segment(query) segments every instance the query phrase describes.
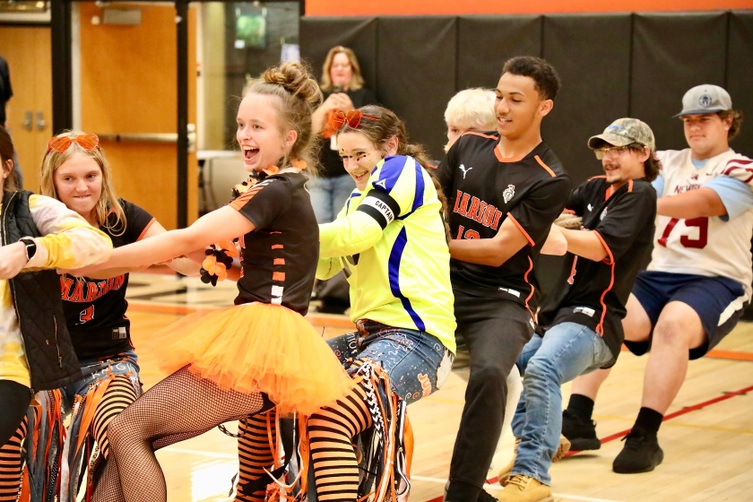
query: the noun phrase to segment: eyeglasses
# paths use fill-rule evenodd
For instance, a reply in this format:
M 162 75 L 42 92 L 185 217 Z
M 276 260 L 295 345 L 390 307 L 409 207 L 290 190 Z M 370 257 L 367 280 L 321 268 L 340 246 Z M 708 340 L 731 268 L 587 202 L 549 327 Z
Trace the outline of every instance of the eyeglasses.
M 379 117 L 362 113 L 360 110 L 356 109 L 348 112 L 347 114 L 341 110 L 335 110 L 330 116 L 330 123 L 332 130 L 337 131 L 346 124 L 353 129 L 357 129 L 364 117 L 374 120 L 379 120 Z
M 612 154 L 616 156 L 620 155 L 625 152 L 634 149 L 635 147 L 631 145 L 626 146 L 614 146 L 604 147 L 593 150 L 595 155 L 598 160 L 601 160 L 609 154 Z
M 59 153 L 63 153 L 67 151 L 70 146 L 75 143 L 85 151 L 91 151 L 99 145 L 99 139 L 97 135 L 93 133 L 89 133 L 73 137 L 60 135 L 51 138 L 48 143 L 48 151 L 53 150 Z

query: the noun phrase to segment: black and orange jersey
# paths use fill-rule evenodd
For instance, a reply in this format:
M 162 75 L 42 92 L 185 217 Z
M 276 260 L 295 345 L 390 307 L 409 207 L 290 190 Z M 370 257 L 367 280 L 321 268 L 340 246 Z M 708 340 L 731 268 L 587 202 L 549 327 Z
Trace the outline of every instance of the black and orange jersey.
M 306 177 L 298 172 L 286 172 L 284 168 L 280 173 L 268 177 L 253 186 L 229 204 L 255 225 L 255 230 L 243 236 L 242 241 L 241 259 L 243 274 L 238 283 L 239 293 L 235 300 L 235 305 L 255 301 L 264 303 L 279 304 L 305 315 L 308 309 L 318 260 L 319 244 L 319 231 L 308 193 L 305 188 Z
M 68 329 L 77 355 L 80 360 L 100 358 L 116 355 L 132 349 L 130 337 L 130 322 L 126 315 L 127 306 L 126 291 L 130 274 L 122 274 L 106 279 L 95 279 L 64 274 L 60 276 L 63 305 Z M 113 229 L 101 228 L 111 239 L 115 248 L 139 241 L 155 220 L 147 211 L 133 203 L 120 199 L 126 220 L 125 230 L 121 225 L 115 225 Z M 114 213 L 108 217 L 114 219 Z
M 624 337 L 621 321 L 626 314 L 625 306 L 636 276 L 647 264 L 651 253 L 656 211 L 656 193 L 652 185 L 644 179 L 632 180 L 615 190 L 608 184 L 604 176 L 597 176 L 589 180 L 573 191 L 566 207 L 582 218 L 582 228 L 596 233 L 607 253 L 607 258 L 598 262 L 567 253 L 562 273 L 552 292 L 545 300 L 539 315 L 539 323 L 542 329 L 561 322 L 575 322 L 589 327 L 602 337 L 616 358 Z
M 533 271 L 533 265 L 547 236 L 552 223 L 562 210 L 570 190 L 570 181 L 560 161 L 543 141 L 522 159 L 503 159 L 498 147 L 499 137 L 496 133 L 471 133 L 463 135 L 452 147 L 435 172 L 448 200 L 449 222 L 453 238 L 462 239 L 493 238 L 505 219 L 511 218 L 528 240 L 528 244 L 498 267 L 473 264 L 453 259 L 451 263 L 452 282 L 455 289 L 486 297 L 497 296 L 517 301 L 535 312 L 535 300 L 538 284 Z

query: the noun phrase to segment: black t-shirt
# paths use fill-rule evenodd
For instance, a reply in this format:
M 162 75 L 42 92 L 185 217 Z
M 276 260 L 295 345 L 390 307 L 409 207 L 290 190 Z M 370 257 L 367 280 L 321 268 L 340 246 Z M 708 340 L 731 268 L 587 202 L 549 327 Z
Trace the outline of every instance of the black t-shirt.
M 515 301 L 535 312 L 538 283 L 533 272 L 533 263 L 539 254 L 553 221 L 561 212 L 570 190 L 570 181 L 560 161 L 545 143 L 541 143 L 522 159 L 512 161 L 502 158 L 498 148 L 499 136 L 495 133 L 466 133 L 455 143 L 437 169 L 436 174 L 448 200 L 451 235 L 458 239 L 493 238 L 506 218 L 512 218 L 528 239 L 528 244 L 498 267 L 473 264 L 453 259 L 451 263 L 451 275 L 454 289 L 482 297 L 497 297 Z
M 129 273 L 106 279 L 78 278 L 64 274 L 60 276 L 63 305 L 67 324 L 76 353 L 80 360 L 100 358 L 117 355 L 133 348 L 130 337 L 130 322 L 126 315 L 127 308 L 126 293 L 129 277 Z M 99 228 L 109 235 L 115 248 L 138 241 L 154 221 L 153 216 L 140 207 L 127 201 L 120 199 L 126 220 L 126 230 L 120 235 L 113 235 L 113 230 Z M 122 227 L 116 227 L 114 233 L 118 233 Z M 114 222 L 114 213 L 109 216 Z
M 631 291 L 636 275 L 647 263 L 651 253 L 656 211 L 656 194 L 652 184 L 644 179 L 633 180 L 613 191 L 603 175 L 589 180 L 573 191 L 566 207 L 583 218 L 582 224 L 585 229 L 597 232 L 609 255 L 605 260 L 598 262 L 568 253 L 559 279 L 551 294 L 546 298 L 538 317 L 539 325 L 544 329 L 562 322 L 575 322 L 587 326 L 602 336 L 616 359 L 624 338 L 621 321 L 626 314 L 625 304 Z
M 320 169 L 318 175 L 321 178 L 329 178 L 346 175 L 342 160 L 339 155 L 339 150 L 333 150 L 331 147 L 331 139 L 322 139 L 320 153 Z M 355 108 L 359 108 L 363 106 L 378 103 L 375 94 L 369 89 L 363 87 L 357 90 L 352 90 L 344 91 L 350 98 Z M 331 94 L 331 92 L 324 95 L 325 100 Z
M 239 293 L 235 300 L 236 305 L 255 301 L 265 303 L 279 304 L 305 315 L 309 305 L 319 255 L 319 231 L 308 193 L 304 187 L 307 178 L 302 174 L 293 172 L 283 172 L 269 177 L 250 188 L 230 204 L 257 227 L 243 237 L 241 256 L 242 260 L 243 274 L 238 283 Z

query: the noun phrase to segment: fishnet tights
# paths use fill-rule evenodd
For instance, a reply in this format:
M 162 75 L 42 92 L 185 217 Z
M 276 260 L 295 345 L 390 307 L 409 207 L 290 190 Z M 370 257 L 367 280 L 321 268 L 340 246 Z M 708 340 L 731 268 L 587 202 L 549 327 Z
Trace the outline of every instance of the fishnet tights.
M 167 498 L 167 488 L 163 473 L 154 453 L 158 449 L 199 435 L 222 423 L 258 413 L 273 406 L 263 393 L 247 394 L 218 388 L 212 381 L 193 375 L 186 366 L 158 383 L 117 416 L 108 427 L 111 456 L 94 493 L 94 502 L 165 502 Z

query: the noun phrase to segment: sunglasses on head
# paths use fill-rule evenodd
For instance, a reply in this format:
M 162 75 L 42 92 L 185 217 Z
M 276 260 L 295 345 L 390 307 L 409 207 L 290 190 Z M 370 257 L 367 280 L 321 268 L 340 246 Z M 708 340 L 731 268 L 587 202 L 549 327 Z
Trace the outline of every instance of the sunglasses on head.
M 334 131 L 338 130 L 346 124 L 353 129 L 357 129 L 364 117 L 374 120 L 379 120 L 379 117 L 362 113 L 359 109 L 354 109 L 346 113 L 341 110 L 336 110 L 331 114 L 330 119 L 331 124 Z
M 67 151 L 70 146 L 75 143 L 85 151 L 91 151 L 99 145 L 99 139 L 97 135 L 93 133 L 89 133 L 73 137 L 60 135 L 52 137 L 48 143 L 48 151 L 53 150 L 59 153 L 63 153 Z

